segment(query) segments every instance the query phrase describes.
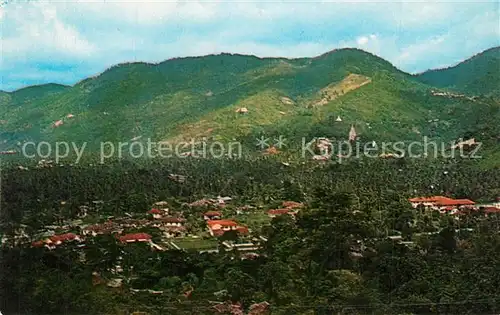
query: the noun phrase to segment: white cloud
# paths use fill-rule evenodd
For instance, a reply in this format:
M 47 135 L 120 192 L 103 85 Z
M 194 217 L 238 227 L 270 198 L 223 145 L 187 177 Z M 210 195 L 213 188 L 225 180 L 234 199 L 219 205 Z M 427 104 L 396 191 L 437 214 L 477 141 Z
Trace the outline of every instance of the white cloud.
M 439 36 L 423 40 L 415 44 L 410 45 L 402 49 L 400 55 L 393 62 L 398 66 L 412 66 L 425 56 L 433 56 L 435 52 L 443 51 L 445 42 L 446 36 Z
M 357 40 L 357 44 L 362 46 L 368 43 L 369 39 L 368 37 L 364 36 L 360 37 Z
M 7 6 L 5 12 L 5 19 L 4 23 L 9 23 L 14 26 L 15 31 L 8 34 L 2 34 L 1 44 L 2 50 L 2 59 L 18 59 L 22 60 L 28 58 L 32 54 L 40 54 L 45 52 L 54 56 L 67 55 L 81 57 L 88 56 L 96 51 L 96 46 L 85 39 L 80 34 L 73 26 L 63 23 L 59 18 L 56 8 L 45 3 L 42 2 L 33 4 Z
M 377 35 L 373 34 L 369 34 L 371 35 L 362 36 L 358 37 L 356 41 L 357 45 L 362 46 L 367 46 L 369 43 L 373 45 L 374 43 L 375 45 L 378 41 Z

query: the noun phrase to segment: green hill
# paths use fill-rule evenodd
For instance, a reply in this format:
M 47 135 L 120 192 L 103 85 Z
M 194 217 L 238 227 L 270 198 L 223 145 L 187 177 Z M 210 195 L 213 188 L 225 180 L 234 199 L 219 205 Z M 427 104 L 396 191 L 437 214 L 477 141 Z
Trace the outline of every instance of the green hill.
M 470 135 L 497 145 L 499 104 L 495 98 L 445 97 L 433 94 L 433 90 L 444 85 L 431 85 L 423 79 L 424 75 L 417 77 L 402 72 L 383 59 L 358 49 L 339 49 L 314 58 L 284 59 L 227 54 L 172 59 L 158 64 L 130 63 L 114 66 L 97 76 L 86 79 L 71 87 L 49 84 L 0 94 L 1 148 L 18 148 L 23 141 L 65 141 L 88 142 L 88 147 L 98 148 L 99 143 L 107 141 L 117 142 L 135 139 L 176 142 L 182 139 L 206 137 L 213 140 L 240 140 L 250 152 L 255 148 L 255 139 L 261 135 L 274 136 L 283 135 L 296 144 L 300 144 L 300 139 L 324 136 L 345 139 L 351 125 L 355 126 L 362 141 L 392 141 L 420 139 L 425 136 L 448 141 Z M 483 76 L 477 70 L 477 78 L 490 77 L 488 68 Z M 460 83 L 465 86 L 475 86 L 476 77 L 472 77 L 469 84 Z M 237 113 L 241 108 L 248 110 L 247 114 Z M 62 124 L 56 127 L 54 123 L 60 120 Z M 474 95 L 476 91 L 472 89 L 470 95 Z
M 457 90 L 463 92 L 474 94 L 494 95 L 499 96 L 500 92 L 499 84 L 500 80 L 500 47 L 495 47 L 482 52 L 462 62 L 455 66 L 441 69 L 427 71 L 417 76 L 421 81 L 427 84 L 442 88 L 448 88 Z

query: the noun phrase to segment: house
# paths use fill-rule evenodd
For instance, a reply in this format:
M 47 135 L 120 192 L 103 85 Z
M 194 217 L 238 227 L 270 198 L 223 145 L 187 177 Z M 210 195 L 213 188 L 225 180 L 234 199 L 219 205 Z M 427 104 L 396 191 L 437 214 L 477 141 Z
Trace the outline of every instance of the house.
M 89 225 L 82 230 L 83 235 L 91 235 L 93 236 L 105 234 L 109 234 L 116 231 L 116 232 L 120 232 L 121 230 L 117 225 L 111 221 L 109 221 L 99 224 Z
M 494 206 L 498 208 L 500 208 L 500 197 L 498 197 L 497 196 L 496 201 L 497 202 L 493 203 L 493 207 Z
M 331 141 L 327 138 L 322 137 L 317 139 L 315 144 L 320 153 L 320 155 L 331 155 L 332 151 L 332 145 Z
M 241 252 L 256 251 L 260 248 L 259 244 L 255 244 L 251 242 L 247 243 L 238 243 L 228 242 L 226 241 L 222 243 L 226 249 L 227 250 L 236 250 Z
M 475 138 L 471 138 L 471 139 L 465 141 L 461 141 L 456 144 L 455 145 L 450 148 L 452 149 L 463 148 L 465 146 L 472 146 L 477 144 L 477 141 L 476 143 Z
M 409 201 L 411 204 L 413 208 L 417 208 L 417 206 L 422 205 L 426 207 L 430 207 L 435 206 L 436 203 L 441 200 L 451 200 L 453 199 L 442 196 L 433 196 L 429 197 L 420 197 L 410 198 Z
M 488 206 L 489 207 L 484 207 L 483 210 L 486 215 L 493 214 L 500 214 L 500 207 L 496 207 Z
M 123 284 L 123 279 L 117 278 L 113 279 L 112 278 L 109 282 L 108 280 L 107 286 L 114 288 L 118 288 L 122 286 Z
M 165 237 L 169 238 L 178 237 L 182 237 L 186 235 L 186 232 L 187 230 L 185 226 L 165 226 L 167 227 L 163 227 L 162 229 L 164 233 Z
M 161 210 L 163 213 L 163 214 L 167 215 L 169 213 L 168 202 L 164 201 L 158 201 L 153 204 L 153 208 Z
M 256 208 L 254 207 L 249 205 L 245 205 L 245 206 L 240 207 L 236 209 L 236 214 L 239 215 L 246 213 L 247 213 L 252 210 Z
M 277 147 L 272 146 L 264 150 L 264 154 L 267 155 L 274 155 L 279 153 L 279 151 L 275 148 Z
M 149 234 L 145 233 L 135 233 L 131 234 L 127 234 L 119 237 L 119 240 L 123 243 L 142 242 L 150 242 L 152 237 Z
M 165 224 L 163 225 L 168 227 L 171 226 L 176 226 L 178 227 L 183 226 L 186 220 L 187 219 L 176 217 L 166 217 L 162 219 L 162 222 Z
M 458 214 L 459 211 L 457 207 L 453 206 L 448 206 L 441 208 L 441 212 L 451 214 Z
M 248 315 L 261 315 L 268 314 L 270 311 L 270 303 L 269 303 L 266 301 L 258 303 L 257 303 L 250 305 L 249 309 L 248 310 Z
M 81 241 L 80 237 L 77 235 L 73 233 L 64 233 L 66 234 L 54 235 L 53 235 L 46 239 L 38 241 L 31 243 L 32 247 L 46 247 L 50 249 L 54 249 L 55 247 L 64 243 L 65 243 L 73 241 Z
M 434 204 L 439 207 L 454 206 L 471 206 L 475 205 L 475 202 L 468 199 L 441 199 L 443 200 L 439 200 Z
M 413 208 L 416 208 L 420 205 L 424 206 L 424 207 L 438 210 L 443 213 L 449 213 L 453 214 L 461 208 L 470 208 L 474 206 L 475 202 L 471 200 L 467 199 L 455 199 L 442 196 L 432 196 L 430 197 L 424 197 L 410 198 L 409 200 Z
M 238 108 L 236 111 L 236 113 L 243 114 L 247 114 L 249 112 L 247 108 L 245 107 L 241 107 L 243 108 Z
M 289 208 L 286 208 L 282 209 L 273 209 L 268 211 L 268 215 L 271 219 L 272 218 L 282 215 L 287 214 L 294 216 L 296 213 L 295 211 Z
M 186 180 L 186 176 L 181 175 L 177 174 L 169 174 L 168 178 L 172 180 L 180 183 L 184 183 Z
M 51 236 L 49 239 L 52 244 L 55 245 L 59 245 L 66 242 L 73 241 L 80 241 L 80 237 L 77 235 L 73 233 L 66 233 L 64 234 Z
M 210 235 L 213 236 L 220 236 L 226 232 L 227 231 L 236 231 L 240 234 L 248 234 L 249 232 L 248 228 L 240 225 L 236 222 L 231 220 L 208 220 L 207 223 L 209 230 Z
M 53 127 L 58 127 L 62 125 L 63 125 L 63 120 L 59 120 L 53 123 Z
M 244 315 L 243 309 L 241 304 L 240 303 L 232 304 L 232 302 L 228 302 L 224 303 L 220 303 L 216 305 L 212 306 L 213 310 L 218 313 L 223 314 L 240 315 Z
M 198 200 L 193 202 L 187 205 L 190 207 L 202 207 L 209 206 L 213 205 L 213 201 L 212 201 L 209 199 L 203 198 L 205 199 Z
M 222 213 L 218 211 L 208 211 L 203 214 L 205 220 L 218 220 L 222 218 Z
M 149 209 L 148 214 L 150 214 L 156 219 L 160 219 L 162 217 L 163 213 L 161 210 L 154 208 L 150 210 Z
M 226 202 L 228 202 L 232 200 L 232 198 L 227 196 L 225 197 L 218 196 L 216 201 L 218 205 L 222 207 L 225 206 Z

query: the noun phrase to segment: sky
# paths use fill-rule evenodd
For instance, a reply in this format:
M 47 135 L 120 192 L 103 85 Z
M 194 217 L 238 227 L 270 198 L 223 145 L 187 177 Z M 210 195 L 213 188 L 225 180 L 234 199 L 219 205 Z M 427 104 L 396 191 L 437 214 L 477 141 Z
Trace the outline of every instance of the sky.
M 453 65 L 483 50 L 500 45 L 500 1 L 383 1 L 242 1 L 220 1 L 100 0 L 16 1 L 0 0 L 0 90 L 11 91 L 28 85 L 50 83 L 73 84 L 87 77 L 95 75 L 115 64 L 132 61 L 159 62 L 173 57 L 196 56 L 225 52 L 256 55 L 260 57 L 313 57 L 337 48 L 355 47 L 368 51 L 386 59 L 402 70 L 412 73 Z

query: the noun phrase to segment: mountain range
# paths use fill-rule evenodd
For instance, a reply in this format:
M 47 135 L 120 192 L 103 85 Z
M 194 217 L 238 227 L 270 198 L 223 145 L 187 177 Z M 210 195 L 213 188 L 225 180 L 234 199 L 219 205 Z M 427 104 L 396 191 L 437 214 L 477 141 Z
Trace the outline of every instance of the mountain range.
M 294 143 L 299 143 L 300 138 L 324 137 L 345 139 L 352 125 L 362 141 L 379 141 L 418 140 L 425 136 L 446 141 L 472 137 L 485 143 L 490 156 L 500 157 L 498 153 L 500 106 L 500 47 L 495 47 L 478 54 L 452 67 L 428 71 L 415 75 L 403 72 L 384 59 L 358 49 L 338 49 L 313 58 L 286 59 L 282 58 L 264 58 L 234 54 L 224 54 L 172 59 L 157 64 L 141 63 L 127 63 L 113 66 L 102 73 L 79 82 L 73 86 L 50 84 L 26 87 L 12 92 L 0 92 L 0 150 L 19 150 L 25 141 L 63 141 L 88 142 L 90 147 L 97 148 L 101 141 L 123 142 L 140 139 L 177 142 L 183 139 L 202 138 L 225 141 L 240 140 L 251 150 L 255 148 L 255 139 L 260 136 L 273 137 L 282 135 Z

